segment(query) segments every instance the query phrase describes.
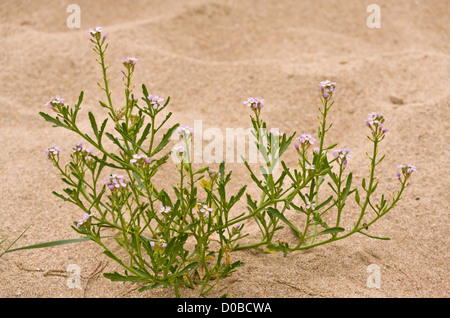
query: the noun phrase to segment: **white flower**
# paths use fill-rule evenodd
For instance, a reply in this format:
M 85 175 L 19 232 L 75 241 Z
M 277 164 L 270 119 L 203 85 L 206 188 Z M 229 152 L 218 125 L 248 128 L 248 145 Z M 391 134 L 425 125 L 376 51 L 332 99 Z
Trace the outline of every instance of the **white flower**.
M 184 137 L 188 137 L 192 135 L 193 135 L 193 128 L 187 125 L 185 125 L 177 128 L 177 132 L 182 136 Z
M 160 97 L 157 95 L 150 95 L 146 97 L 149 99 L 151 106 L 152 104 L 153 109 L 157 110 L 163 108 L 164 104 L 163 106 L 164 99 Z
M 185 153 L 186 150 L 184 146 L 180 145 L 176 146 L 171 150 L 174 152 L 178 155 L 181 156 Z
M 315 203 L 311 203 L 311 202 L 307 200 L 306 203 L 307 201 L 306 209 L 316 210 L 315 209 L 315 205 L 316 205 Z
M 98 33 L 101 33 L 103 31 L 103 27 L 99 26 L 95 26 L 97 27 L 93 27 L 89 29 L 90 34 L 94 36 Z
M 161 213 L 170 213 L 171 211 L 171 207 L 167 206 L 168 207 L 162 206 L 161 206 L 158 212 Z
M 279 137 L 284 135 L 285 133 L 281 131 L 281 132 L 277 129 L 270 129 L 269 133 L 276 137 Z
M 201 216 L 208 217 L 213 211 L 213 209 L 204 204 L 198 203 L 197 205 L 199 210 L 198 212 Z

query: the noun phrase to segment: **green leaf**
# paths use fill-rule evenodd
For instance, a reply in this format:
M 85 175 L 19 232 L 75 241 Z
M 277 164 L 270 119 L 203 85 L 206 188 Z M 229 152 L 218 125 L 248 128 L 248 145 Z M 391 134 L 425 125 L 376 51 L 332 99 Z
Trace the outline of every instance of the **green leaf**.
M 40 115 L 48 122 L 50 122 L 54 124 L 53 127 L 62 127 L 68 129 L 70 129 L 71 128 L 67 125 L 62 123 L 59 119 L 60 118 L 54 118 L 47 114 L 43 112 L 39 112 Z
M 161 283 L 155 283 L 153 284 L 144 286 L 137 290 L 140 292 L 141 292 L 152 289 L 156 288 L 162 285 Z
M 379 183 L 380 182 L 376 182 L 376 184 L 370 189 L 370 193 L 374 193 Z
M 143 131 L 141 136 L 137 143 L 139 147 L 141 147 L 143 143 L 146 139 L 150 131 L 151 125 L 152 124 L 148 123 L 145 128 L 144 131 Z
M 257 208 L 257 200 L 253 201 L 250 195 L 250 194 L 247 193 L 246 195 L 247 199 L 247 204 L 254 210 L 258 209 Z
M 149 156 L 152 157 L 159 152 L 170 142 L 170 138 L 172 135 L 174 131 L 179 125 L 178 123 L 173 126 L 164 134 L 160 143 L 159 144 L 153 151 Z
M 71 199 L 62 195 L 63 194 L 56 193 L 58 192 L 53 191 L 52 194 L 58 197 L 67 202 L 71 202 L 75 204 L 76 204 L 75 201 L 74 201 Z
M 269 193 L 268 193 L 266 188 L 264 187 L 262 183 L 256 176 L 251 169 L 247 161 L 242 157 L 242 159 L 245 165 L 249 171 L 250 172 L 250 176 L 252 179 L 262 191 L 264 191 L 269 197 Z
M 10 252 L 15 250 L 17 249 L 10 249 L 23 235 L 31 226 L 31 223 L 14 241 L 6 248 L 4 252 L 0 254 L 0 257 L 4 254 L 8 252 Z M 0 245 L 6 240 L 5 238 L 4 240 L 0 242 Z
M 355 195 L 355 199 L 358 204 L 360 204 L 360 197 L 357 189 L 356 188 Z
M 75 108 L 78 108 L 78 110 L 83 100 L 84 95 L 84 91 L 81 91 L 79 96 L 77 104 L 76 103 Z
M 339 227 L 332 227 L 334 228 L 329 228 L 325 230 L 320 232 L 313 236 L 316 236 L 328 234 L 333 234 L 346 231 L 344 230 L 346 229 Z
M 91 239 L 87 237 L 83 237 L 81 238 L 62 240 L 52 241 L 48 242 L 31 245 L 21 247 L 9 250 L 7 252 L 17 251 L 19 250 L 32 249 L 50 247 L 68 244 L 81 242 L 90 240 Z M 105 236 L 107 237 L 103 237 L 103 238 L 114 237 L 112 236 Z
M 192 269 L 197 268 L 200 264 L 200 262 L 195 262 L 191 263 L 184 267 L 181 271 L 177 273 L 177 276 L 179 276 L 187 272 Z
M 109 279 L 112 281 L 132 282 L 136 283 L 137 282 L 148 282 L 150 278 L 146 277 L 131 276 L 129 275 L 123 276 L 116 272 L 113 273 L 104 273 L 103 275 L 104 277 Z
M 230 208 L 237 202 L 238 202 L 244 193 L 247 187 L 247 185 L 244 185 L 239 191 L 236 196 L 231 196 L 229 203 L 228 209 L 229 208 Z
M 101 138 L 104 132 L 108 119 L 107 117 L 103 122 L 100 129 L 98 136 L 99 142 L 100 143 Z
M 146 88 L 145 84 L 142 84 L 142 90 L 145 97 L 147 97 L 149 95 L 148 92 L 147 88 Z
M 99 134 L 98 128 L 94 115 L 93 116 L 92 112 L 89 112 L 88 114 L 92 129 L 96 137 L 98 138 L 98 134 Z
M 281 160 L 281 164 L 283 168 L 283 170 L 290 178 L 295 184 L 296 180 L 293 176 L 289 170 L 290 169 L 286 166 L 285 162 Z
M 329 198 L 320 204 L 316 207 L 316 210 L 318 210 L 327 204 L 332 200 L 333 196 L 330 196 Z
M 302 237 L 302 233 L 288 220 L 287 219 L 281 212 L 274 208 L 270 207 L 268 207 L 267 210 L 271 213 L 277 217 L 285 223 L 300 237 Z
M 155 130 L 155 132 L 160 130 L 160 129 L 168 120 L 172 115 L 172 112 L 169 112 L 166 116 L 164 120 L 161 123 Z M 166 102 L 166 104 L 168 103 L 169 99 L 169 97 Z
M 104 102 L 100 101 L 99 100 L 100 105 L 105 108 L 109 108 Z
M 126 152 L 126 150 L 120 142 L 117 137 L 116 137 L 110 133 L 106 132 L 105 135 L 115 144 L 123 151 Z
M 342 196 L 342 200 L 344 203 L 349 193 L 352 181 L 352 173 L 350 173 L 347 178 L 346 186 L 345 187 Z

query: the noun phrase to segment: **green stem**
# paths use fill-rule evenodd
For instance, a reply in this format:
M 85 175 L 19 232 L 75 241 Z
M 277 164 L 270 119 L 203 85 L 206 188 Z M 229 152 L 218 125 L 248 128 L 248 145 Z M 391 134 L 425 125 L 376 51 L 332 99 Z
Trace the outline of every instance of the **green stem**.
M 376 157 L 378 150 L 377 151 L 378 143 L 379 141 L 377 136 L 376 135 L 373 141 L 374 141 L 373 154 L 371 162 L 371 168 L 370 179 L 368 187 L 366 190 L 367 194 L 365 202 L 361 210 L 360 216 L 359 217 L 356 223 L 355 227 L 358 227 L 365 213 L 365 211 L 370 201 L 370 199 L 372 192 L 373 183 L 375 179 L 375 175 L 374 177 L 375 171 L 376 161 Z
M 323 115 L 321 128 L 319 136 L 320 143 L 318 155 L 319 161 L 318 159 L 316 170 L 321 172 L 323 146 L 325 137 L 326 129 L 326 117 L 329 109 L 327 106 L 328 102 L 329 101 L 325 99 L 322 103 L 324 108 L 322 115 Z M 315 185 L 316 189 L 315 190 L 316 193 L 315 200 L 316 205 L 318 205 L 319 197 L 319 189 L 320 185 L 319 180 L 319 176 L 315 176 L 316 180 Z M 313 244 L 315 239 L 315 235 L 317 231 L 318 226 L 315 222 L 313 229 L 313 236 L 309 244 L 309 245 Z M 306 233 L 303 234 L 306 235 Z
M 109 81 L 107 78 L 106 70 L 109 67 L 105 66 L 105 53 L 107 46 L 106 44 L 104 51 L 100 39 L 97 39 L 97 45 L 98 53 L 100 57 L 100 65 L 101 65 L 104 82 L 104 90 L 106 94 L 108 101 L 109 108 L 114 119 L 115 119 L 114 112 L 114 110 L 111 98 L 111 93 L 108 85 Z

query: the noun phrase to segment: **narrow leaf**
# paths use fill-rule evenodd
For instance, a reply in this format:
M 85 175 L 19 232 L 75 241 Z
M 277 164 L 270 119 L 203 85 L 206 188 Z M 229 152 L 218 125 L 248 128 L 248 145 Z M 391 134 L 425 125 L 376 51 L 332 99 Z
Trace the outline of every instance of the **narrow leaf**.
M 276 209 L 271 207 L 268 207 L 267 210 L 271 213 L 277 217 L 285 223 L 300 237 L 302 237 L 302 233 L 280 212 Z
M 341 232 L 345 231 L 345 229 L 340 227 L 332 227 L 334 228 L 329 228 L 316 234 L 315 236 L 323 235 L 328 234 L 332 234 Z

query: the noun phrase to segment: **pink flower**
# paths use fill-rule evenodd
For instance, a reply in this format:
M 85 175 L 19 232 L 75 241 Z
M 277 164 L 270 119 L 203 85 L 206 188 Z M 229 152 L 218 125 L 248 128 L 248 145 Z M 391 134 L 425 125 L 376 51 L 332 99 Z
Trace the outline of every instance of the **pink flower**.
M 171 212 L 171 207 L 167 206 L 168 207 L 163 206 L 162 205 L 158 211 L 160 213 L 164 213 L 166 214 Z
M 151 104 L 153 109 L 158 110 L 163 108 L 164 106 L 164 99 L 160 97 L 157 95 L 150 95 L 146 97 L 149 99 L 150 103 Z
M 308 200 L 306 200 L 306 209 L 309 210 L 309 209 L 311 210 L 315 210 L 315 208 L 316 204 L 314 203 L 312 203 Z
M 56 146 L 53 146 L 45 150 L 46 156 L 47 154 L 48 159 L 54 159 L 59 157 L 59 153 L 62 151 L 61 148 L 60 148 Z
M 117 188 L 117 190 L 124 189 L 127 187 L 127 183 L 130 181 L 127 179 L 125 179 L 123 175 L 119 175 L 113 174 L 105 181 L 105 183 L 111 191 L 115 191 Z
M 188 137 L 192 135 L 193 135 L 193 128 L 187 125 L 185 125 L 177 128 L 177 132 L 183 137 Z
M 63 98 L 58 95 L 55 95 L 57 96 L 51 98 L 45 105 L 46 106 L 47 106 L 56 112 L 59 112 L 64 105 L 65 101 Z
M 143 154 L 137 155 L 139 154 L 134 154 L 132 158 L 131 160 L 130 158 L 130 164 L 134 164 L 135 166 L 139 168 L 142 167 L 151 162 L 151 160 L 147 155 Z
M 99 40 L 100 40 L 101 36 L 101 32 L 103 31 L 103 27 L 99 26 L 95 26 L 97 27 L 92 27 L 89 29 L 89 33 L 94 39 Z M 88 38 L 93 42 L 95 41 L 91 38 Z
M 315 143 L 316 139 L 315 139 L 309 134 L 303 133 L 301 136 L 296 138 L 296 140 L 298 140 L 300 144 L 300 146 L 298 144 L 295 144 L 295 147 L 297 151 L 300 151 L 300 147 L 301 147 L 302 150 L 305 150 Z
M 333 155 L 339 164 L 342 164 L 343 168 L 345 169 L 347 166 L 348 159 L 350 159 L 352 155 L 349 148 L 343 148 L 342 150 L 338 149 L 333 152 Z
M 325 100 L 329 100 L 332 96 L 336 89 L 336 84 L 335 82 L 331 82 L 328 80 L 327 80 L 319 83 L 319 87 L 321 91 L 322 95 Z
M 214 210 L 206 205 L 207 204 L 198 203 L 197 205 L 198 209 L 198 213 L 200 216 L 209 217 L 210 214 L 214 212 Z
M 286 134 L 282 131 L 277 130 L 279 129 L 270 129 L 269 134 L 273 135 L 275 137 L 280 137 L 280 138 L 284 136 Z
M 211 180 L 216 180 L 219 176 L 220 178 L 220 173 L 218 171 L 211 169 L 209 169 L 208 172 L 209 176 Z
M 89 222 L 90 217 L 94 215 L 93 213 L 91 214 L 84 213 L 82 217 L 80 218 L 79 219 L 77 224 L 77 228 L 79 228 L 85 224 Z
M 134 70 L 134 68 L 138 59 L 133 57 L 126 57 L 128 58 L 123 58 L 120 60 L 126 68 L 130 70 Z
M 250 107 L 254 109 L 255 110 L 259 110 L 263 108 L 264 106 L 264 99 L 261 99 L 257 97 L 249 97 L 246 101 L 242 102 L 248 107 Z

